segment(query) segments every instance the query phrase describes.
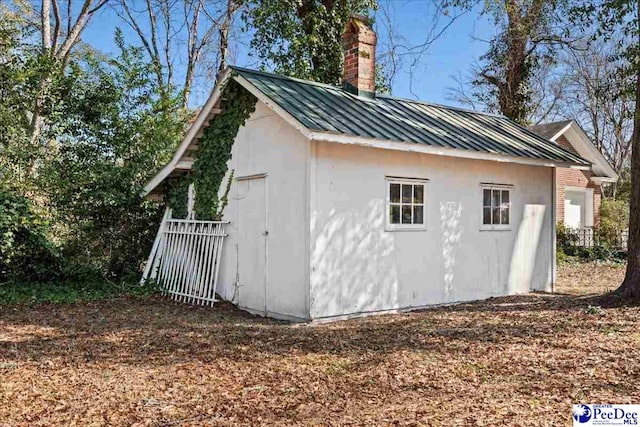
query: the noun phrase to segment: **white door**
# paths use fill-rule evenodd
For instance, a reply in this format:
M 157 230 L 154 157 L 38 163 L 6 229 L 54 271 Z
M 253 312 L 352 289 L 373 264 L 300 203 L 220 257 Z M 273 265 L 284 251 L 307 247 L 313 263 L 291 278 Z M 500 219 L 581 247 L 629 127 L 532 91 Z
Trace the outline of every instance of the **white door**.
M 571 228 L 580 228 L 586 225 L 585 222 L 585 209 L 586 201 L 585 192 L 581 191 L 565 191 L 565 198 L 564 221 L 565 226 Z
M 238 305 L 253 311 L 266 314 L 266 246 L 267 232 L 266 225 L 267 221 L 266 214 L 266 177 L 238 180 L 238 219 L 237 223 L 238 229 Z

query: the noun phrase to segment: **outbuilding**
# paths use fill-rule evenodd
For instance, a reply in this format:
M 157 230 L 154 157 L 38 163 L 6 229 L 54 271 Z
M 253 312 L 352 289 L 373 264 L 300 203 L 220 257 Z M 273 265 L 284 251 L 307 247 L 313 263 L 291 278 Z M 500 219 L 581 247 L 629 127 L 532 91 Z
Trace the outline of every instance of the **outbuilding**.
M 363 20 L 351 20 L 345 35 L 345 85 L 338 87 L 235 67 L 225 72 L 170 163 L 146 187 L 147 194 L 158 193 L 165 179 L 192 166 L 189 155 L 208 120 L 220 111 L 222 90 L 232 80 L 256 97 L 256 109 L 237 133 L 227 170 L 234 171 L 224 216 L 228 234 L 220 257 L 217 294 L 254 314 L 297 320 L 326 319 L 415 308 L 534 291 L 553 291 L 555 272 L 556 167 L 588 170 L 592 165 L 582 157 L 501 116 L 376 94 L 374 85 L 375 35 Z

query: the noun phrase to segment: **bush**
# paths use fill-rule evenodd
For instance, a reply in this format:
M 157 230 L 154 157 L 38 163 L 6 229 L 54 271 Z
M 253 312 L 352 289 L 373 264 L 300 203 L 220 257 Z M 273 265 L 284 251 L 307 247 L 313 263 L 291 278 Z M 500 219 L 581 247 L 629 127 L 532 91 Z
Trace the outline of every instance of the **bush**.
M 602 201 L 600 209 L 600 220 L 599 235 L 601 240 L 612 246 L 616 247 L 622 233 L 628 230 L 629 220 L 629 205 L 627 201 L 623 200 L 605 200 Z
M 60 278 L 63 270 L 62 258 L 58 249 L 47 237 L 48 224 L 40 215 L 36 213 L 29 199 L 7 188 L 0 188 L 0 282 L 5 282 L 10 280 L 19 281 L 31 281 L 48 280 Z
M 603 237 L 601 229 L 594 230 L 595 235 L 594 238 L 596 244 L 591 247 L 578 246 L 578 235 L 561 224 L 557 224 L 557 249 L 556 253 L 558 262 L 583 261 L 620 261 L 626 259 L 626 251 L 620 250 L 617 242 L 619 234 L 610 234 Z
M 557 248 L 567 248 L 574 247 L 576 244 L 578 239 L 577 236 L 561 223 L 559 223 L 556 228 L 556 232 Z
M 67 234 L 62 251 L 65 258 L 73 265 L 80 266 L 86 270 L 96 270 L 100 276 L 112 280 L 119 280 L 125 276 L 139 274 L 141 264 L 148 256 L 161 220 L 163 211 L 159 204 L 135 199 L 129 202 L 114 203 L 107 205 L 86 205 L 82 215 L 70 215 L 66 218 L 77 218 L 74 225 Z

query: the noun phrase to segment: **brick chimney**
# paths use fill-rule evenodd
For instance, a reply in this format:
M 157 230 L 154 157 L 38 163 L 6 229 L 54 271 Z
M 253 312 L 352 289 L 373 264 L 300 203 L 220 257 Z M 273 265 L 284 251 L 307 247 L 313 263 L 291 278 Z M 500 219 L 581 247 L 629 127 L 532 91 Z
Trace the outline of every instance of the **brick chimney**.
M 347 23 L 343 37 L 344 59 L 344 68 L 343 85 L 345 89 L 357 95 L 373 98 L 375 95 L 375 55 L 377 40 L 376 34 L 370 26 L 369 21 L 366 17 L 358 15 L 351 17 Z

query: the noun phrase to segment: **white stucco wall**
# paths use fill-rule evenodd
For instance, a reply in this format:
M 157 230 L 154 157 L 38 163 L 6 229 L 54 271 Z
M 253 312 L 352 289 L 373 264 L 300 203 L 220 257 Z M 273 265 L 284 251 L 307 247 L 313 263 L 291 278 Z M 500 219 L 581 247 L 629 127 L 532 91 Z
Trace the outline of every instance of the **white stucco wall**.
M 231 222 L 222 258 L 218 292 L 222 297 L 254 312 L 271 316 L 307 319 L 416 307 L 539 290 L 551 290 L 553 273 L 553 174 L 551 168 L 410 153 L 340 144 L 309 141 L 261 102 L 237 136 L 229 165 L 236 172 L 224 218 Z M 250 290 L 258 292 L 263 283 L 238 283 L 238 277 L 252 277 L 246 273 L 263 268 L 260 262 L 239 263 L 239 218 L 260 218 L 258 210 L 241 213 L 238 206 L 245 202 L 246 184 L 236 178 L 264 174 L 265 210 L 268 236 L 250 241 L 256 248 L 265 242 L 266 305 L 253 307 L 237 296 Z M 427 179 L 425 202 L 427 229 L 423 231 L 385 231 L 386 176 Z M 511 228 L 507 231 L 481 231 L 481 183 L 512 185 Z
M 310 203 L 310 317 L 316 318 L 470 300 L 537 290 L 551 290 L 553 273 L 552 208 L 553 177 L 551 168 L 428 155 L 322 142 L 311 142 Z M 385 231 L 386 176 L 427 179 L 425 202 L 427 229 L 423 231 Z M 481 183 L 513 184 L 510 231 L 481 231 Z
M 262 103 L 258 102 L 255 111 L 239 131 L 233 146 L 229 169 L 235 170 L 235 177 L 240 178 L 258 174 L 266 174 L 266 193 L 267 251 L 266 264 L 267 300 L 266 307 L 269 315 L 278 317 L 308 318 L 308 225 L 306 209 L 307 203 L 307 168 L 310 142 Z M 246 307 L 242 300 L 238 300 L 237 277 L 248 269 L 256 268 L 256 265 L 238 265 L 238 206 L 242 193 L 242 182 L 233 180 L 224 219 L 230 221 L 229 233 L 222 256 L 218 293 L 224 298 L 260 314 L 264 307 Z M 264 240 L 257 236 L 254 245 L 264 244 Z M 242 286 L 261 286 L 263 284 L 241 283 Z M 261 214 L 255 211 L 257 219 Z

